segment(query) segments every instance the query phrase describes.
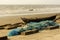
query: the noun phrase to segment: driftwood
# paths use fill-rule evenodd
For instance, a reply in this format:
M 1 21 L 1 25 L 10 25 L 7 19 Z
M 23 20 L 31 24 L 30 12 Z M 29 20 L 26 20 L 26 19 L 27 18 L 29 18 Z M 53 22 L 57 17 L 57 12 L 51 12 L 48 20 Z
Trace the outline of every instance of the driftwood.
M 16 24 L 11 24 L 16 27 L 22 27 L 20 26 L 24 25 L 24 23 L 14 23 Z
M 0 30 L 4 29 L 4 27 L 0 27 Z
M 10 24 L 6 24 L 4 25 L 0 25 L 0 27 L 4 27 L 12 25 Z
M 49 26 L 45 29 L 50 30 L 51 30 L 59 28 L 59 26 Z
M 4 24 L 6 25 L 2 25 L 1 24 L 0 29 L 4 29 L 12 26 L 10 25 L 12 24 Z
M 11 25 L 6 26 L 5 29 L 9 29 L 7 30 L 17 28 L 17 26 L 11 24 Z
M 37 29 L 32 29 L 34 30 L 29 30 L 22 32 L 21 31 L 21 35 L 26 35 L 33 34 L 39 32 L 39 30 Z
M 2 36 L 4 37 L 0 37 L 0 40 L 8 40 L 7 36 Z
M 23 23 L 14 23 L 16 24 L 11 24 L 10 27 L 8 26 L 9 27 L 5 29 L 14 29 L 18 27 L 23 27 L 21 26 L 25 24 Z
M 19 23 L 10 24 L 0 25 L 0 29 L 13 29 L 19 27 L 21 27 L 26 24 L 21 22 Z

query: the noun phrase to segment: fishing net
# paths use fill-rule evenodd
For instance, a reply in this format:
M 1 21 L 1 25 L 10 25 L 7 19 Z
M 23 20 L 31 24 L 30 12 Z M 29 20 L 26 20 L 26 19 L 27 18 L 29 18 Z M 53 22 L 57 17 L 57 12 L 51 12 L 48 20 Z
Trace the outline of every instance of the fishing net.
M 23 28 L 18 28 L 14 29 L 9 32 L 8 36 L 14 36 L 19 34 L 24 31 L 29 30 L 37 29 L 40 30 L 44 29 L 48 26 L 58 26 L 58 24 L 50 20 L 45 20 L 47 21 L 35 22 L 31 22 L 26 25 L 28 26 L 24 28 L 22 27 Z
M 35 22 L 31 22 L 27 24 L 29 26 L 28 29 L 36 29 L 34 28 L 39 29 L 44 29 L 48 26 L 57 26 L 58 24 L 50 20 L 45 20 L 47 21 Z
M 9 30 L 8 36 L 13 36 L 18 35 L 25 30 L 22 29 L 24 28 L 18 28 L 14 29 L 10 31 Z

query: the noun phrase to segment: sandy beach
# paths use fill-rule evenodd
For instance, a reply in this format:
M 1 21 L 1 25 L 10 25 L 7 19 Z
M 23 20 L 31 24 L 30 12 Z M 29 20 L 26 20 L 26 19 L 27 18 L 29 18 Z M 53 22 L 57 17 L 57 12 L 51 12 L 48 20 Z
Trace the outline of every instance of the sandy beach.
M 44 8 L 43 6 L 35 6 L 35 7 L 34 6 L 3 6 L 4 5 L 0 6 L 0 25 L 4 25 L 4 24 L 14 24 L 14 23 L 23 22 L 20 17 L 22 17 L 23 16 L 24 17 L 24 15 L 27 15 L 27 16 L 32 17 L 30 15 L 37 15 L 38 14 L 38 17 L 47 17 L 52 15 L 58 14 L 58 17 L 57 18 L 60 17 L 60 5 L 57 6 L 45 6 Z M 39 31 L 39 33 L 35 33 L 36 34 L 26 35 L 25 37 L 24 35 L 17 35 L 17 36 L 8 37 L 10 40 L 60 40 L 60 29 L 54 29 L 54 30 L 43 30 L 43 31 Z M 0 38 L 1 36 L 7 35 L 10 30 L 4 29 L 3 30 L 0 30 Z M 60 23 L 60 19 L 58 21 L 55 22 Z M 33 9 L 33 11 L 29 11 L 30 9 Z M 46 14 L 49 14 L 49 15 L 46 15 Z M 45 14 L 45 15 L 44 14 Z

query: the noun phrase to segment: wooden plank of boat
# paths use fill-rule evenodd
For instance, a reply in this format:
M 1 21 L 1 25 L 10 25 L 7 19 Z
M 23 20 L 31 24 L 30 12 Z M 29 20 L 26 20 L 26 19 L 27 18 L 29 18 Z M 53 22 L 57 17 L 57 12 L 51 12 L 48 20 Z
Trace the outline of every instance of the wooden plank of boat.
M 21 32 L 21 35 L 26 35 L 33 34 L 39 32 L 39 30 L 38 29 L 34 29 L 32 30 L 28 30 L 24 32 Z
M 50 30 L 51 30 L 59 28 L 59 26 L 49 26 L 45 29 Z

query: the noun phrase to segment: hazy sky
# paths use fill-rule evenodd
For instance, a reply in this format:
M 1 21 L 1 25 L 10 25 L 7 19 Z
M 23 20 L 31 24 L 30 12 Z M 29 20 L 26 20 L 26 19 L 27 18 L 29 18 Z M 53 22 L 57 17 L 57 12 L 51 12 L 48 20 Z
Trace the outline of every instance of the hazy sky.
M 0 0 L 0 4 L 55 4 L 60 5 L 60 0 Z

